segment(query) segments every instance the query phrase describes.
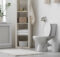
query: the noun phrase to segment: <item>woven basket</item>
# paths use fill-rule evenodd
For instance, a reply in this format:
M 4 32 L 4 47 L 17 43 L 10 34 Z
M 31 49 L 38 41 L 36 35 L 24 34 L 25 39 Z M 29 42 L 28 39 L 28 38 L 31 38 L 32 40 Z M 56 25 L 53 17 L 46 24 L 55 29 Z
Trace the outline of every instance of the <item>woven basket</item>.
M 19 17 L 19 23 L 27 23 L 27 18 L 25 17 Z

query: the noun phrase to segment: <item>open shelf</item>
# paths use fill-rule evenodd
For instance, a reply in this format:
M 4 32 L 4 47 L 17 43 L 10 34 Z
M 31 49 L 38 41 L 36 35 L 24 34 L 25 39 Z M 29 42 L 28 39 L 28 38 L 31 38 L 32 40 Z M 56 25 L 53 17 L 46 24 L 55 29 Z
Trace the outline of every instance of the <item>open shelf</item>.
M 17 36 L 18 38 L 17 43 L 18 47 L 24 47 L 28 47 L 28 36 Z M 26 45 L 27 46 L 25 46 L 25 45 Z
M 28 29 L 28 24 L 19 24 L 21 25 L 17 25 L 17 30 L 24 30 Z
M 30 23 L 29 10 L 29 0 L 17 0 L 17 24 L 16 28 L 17 26 L 16 31 L 16 48 L 30 48 L 31 46 L 31 40 L 30 27 Z M 21 43 L 22 43 L 22 44 L 21 45 Z
M 24 11 L 22 10 L 27 11 L 28 11 L 28 0 L 18 0 L 17 3 L 18 3 L 17 6 L 17 10 L 20 11 Z
M 21 25 L 24 24 L 22 25 L 26 24 L 27 25 L 29 23 L 17 23 L 17 25 Z
M 19 12 L 22 13 L 20 12 L 27 13 L 29 12 L 27 11 L 16 11 L 19 13 Z

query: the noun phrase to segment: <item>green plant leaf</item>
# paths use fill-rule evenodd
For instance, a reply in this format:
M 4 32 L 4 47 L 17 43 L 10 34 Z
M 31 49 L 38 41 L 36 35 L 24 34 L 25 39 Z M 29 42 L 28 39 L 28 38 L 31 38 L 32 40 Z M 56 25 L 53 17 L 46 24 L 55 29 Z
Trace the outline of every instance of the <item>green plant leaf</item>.
M 7 8 L 11 6 L 11 3 L 7 3 L 6 5 L 6 9 Z
M 3 15 L 3 13 L 0 13 L 0 17 L 4 16 Z
M 1 14 L 1 9 L 0 12 Z
M 12 5 L 10 4 L 12 3 L 8 3 L 8 6 Z
M 0 4 L 0 17 L 4 16 L 3 15 L 2 6 Z M 6 6 L 6 11 L 7 9 L 7 8 L 11 6 L 11 3 L 7 3 Z

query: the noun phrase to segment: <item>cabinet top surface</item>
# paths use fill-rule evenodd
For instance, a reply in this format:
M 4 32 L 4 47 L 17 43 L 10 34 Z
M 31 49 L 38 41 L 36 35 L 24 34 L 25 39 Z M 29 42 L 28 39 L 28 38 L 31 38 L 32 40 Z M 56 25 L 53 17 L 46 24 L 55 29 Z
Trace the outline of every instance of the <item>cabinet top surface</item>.
M 12 24 L 8 23 L 0 23 L 0 26 L 6 26 L 7 24 L 7 26 Z

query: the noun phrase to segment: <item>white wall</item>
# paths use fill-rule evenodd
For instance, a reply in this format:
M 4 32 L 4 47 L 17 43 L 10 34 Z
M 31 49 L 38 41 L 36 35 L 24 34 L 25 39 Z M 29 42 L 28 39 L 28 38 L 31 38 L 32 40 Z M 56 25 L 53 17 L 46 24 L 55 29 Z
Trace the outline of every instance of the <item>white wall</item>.
M 40 35 L 40 21 L 41 17 L 46 16 L 48 20 L 49 23 L 54 23 L 58 25 L 57 34 L 57 38 L 60 43 L 60 4 L 55 3 L 54 0 L 51 0 L 51 4 L 45 4 L 45 0 L 32 0 L 33 7 L 35 12 L 36 19 L 36 23 L 34 24 L 33 31 L 33 35 Z
M 57 40 L 58 38 L 60 43 L 60 4 L 54 3 L 54 1 L 52 0 L 52 3 L 50 4 L 45 4 L 44 1 L 46 0 L 32 0 L 35 13 L 36 18 L 36 22 L 33 28 L 33 35 L 37 35 L 40 34 L 40 20 L 42 16 L 47 16 L 48 20 L 48 22 L 53 23 L 59 24 L 58 25 L 58 29 L 57 38 Z M 12 33 L 13 43 L 13 47 L 14 45 L 15 31 L 16 19 L 16 0 L 8 0 L 6 1 L 11 2 L 11 7 L 8 9 L 7 14 L 8 19 L 7 17 L 8 22 L 12 24 Z
M 17 13 L 15 12 L 17 11 L 16 8 L 17 10 L 16 5 L 17 7 L 16 2 L 17 4 L 16 0 L 8 0 L 6 1 L 11 3 L 11 6 L 8 8 L 7 13 L 7 19 L 8 23 L 11 23 L 12 32 L 12 36 L 13 42 L 12 40 L 13 44 L 13 48 L 14 46 L 14 45 L 15 39 L 14 41 L 15 37 L 15 32 L 16 20 L 17 18 L 16 17 Z

